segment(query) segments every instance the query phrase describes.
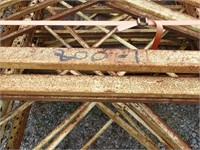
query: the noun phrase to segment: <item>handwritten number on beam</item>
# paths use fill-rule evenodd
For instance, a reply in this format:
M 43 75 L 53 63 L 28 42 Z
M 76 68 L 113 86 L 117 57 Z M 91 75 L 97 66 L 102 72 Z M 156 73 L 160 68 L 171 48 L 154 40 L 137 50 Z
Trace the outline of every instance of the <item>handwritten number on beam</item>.
M 88 57 L 88 53 L 85 51 L 81 51 L 77 52 L 72 56 L 70 56 L 64 55 L 64 50 L 60 49 L 59 49 L 55 51 L 54 54 L 55 56 L 59 56 L 61 62 L 62 61 L 68 61 L 74 59 L 80 60 L 85 59 Z M 83 55 L 78 55 L 81 54 Z
M 108 54 L 105 52 L 97 52 L 93 54 L 91 58 L 91 61 L 98 61 L 102 60 L 106 58 L 108 58 Z

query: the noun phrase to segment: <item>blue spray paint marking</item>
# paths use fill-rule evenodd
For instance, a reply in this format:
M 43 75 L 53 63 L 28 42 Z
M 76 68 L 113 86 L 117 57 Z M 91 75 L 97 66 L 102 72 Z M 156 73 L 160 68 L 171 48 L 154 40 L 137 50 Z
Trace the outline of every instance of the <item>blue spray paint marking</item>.
M 88 57 L 88 53 L 85 51 L 79 51 L 74 54 L 74 56 L 70 56 L 64 55 L 64 50 L 60 49 L 54 52 L 55 57 L 56 56 L 59 56 L 61 62 L 62 61 L 68 61 L 74 59 L 80 60 L 85 59 Z M 79 54 L 82 54 L 82 56 L 79 56 Z
M 119 58 L 125 58 L 129 55 L 125 54 L 122 54 L 117 57 Z
M 137 49 L 135 52 L 135 59 L 138 64 L 139 64 L 140 60 L 139 59 L 139 53 Z
M 65 56 L 64 54 L 64 50 L 60 49 L 59 49 L 55 51 L 54 54 L 55 56 L 59 56 L 61 62 L 62 61 L 68 61 L 74 58 L 74 56 Z

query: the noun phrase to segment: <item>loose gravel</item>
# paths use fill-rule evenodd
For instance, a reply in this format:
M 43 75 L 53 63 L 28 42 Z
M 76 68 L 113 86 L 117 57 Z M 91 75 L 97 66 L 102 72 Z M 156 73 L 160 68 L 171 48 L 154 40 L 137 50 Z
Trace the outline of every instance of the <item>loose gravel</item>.
M 26 150 L 32 149 L 41 140 L 61 122 L 65 118 L 77 108 L 81 103 L 52 102 L 49 103 L 38 103 L 34 104 L 30 115 L 25 133 L 24 139 L 22 144 L 21 149 Z M 164 104 L 154 104 L 150 106 L 185 142 L 189 144 L 192 149 L 196 150 L 200 149 L 200 129 L 199 118 L 200 114 L 199 109 L 199 105 L 186 105 Z M 91 137 L 110 119 L 104 114 L 95 106 L 90 113 L 81 121 L 59 145 L 56 149 L 79 149 Z M 113 123 L 100 137 L 89 149 L 146 149 L 130 136 L 120 127 L 117 124 Z M 160 148 L 161 149 L 165 149 L 161 143 L 157 142 Z M 157 141 L 156 139 L 153 140 Z

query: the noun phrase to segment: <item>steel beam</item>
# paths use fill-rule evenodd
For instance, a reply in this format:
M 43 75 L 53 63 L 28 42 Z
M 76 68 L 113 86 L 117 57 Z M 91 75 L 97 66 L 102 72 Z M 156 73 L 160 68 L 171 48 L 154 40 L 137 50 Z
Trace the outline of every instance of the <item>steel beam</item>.
M 0 3 L 0 9 L 10 6 L 19 2 L 24 1 L 22 0 L 1 0 Z
M 109 102 L 107 101 L 114 102 L 122 102 L 145 103 L 161 103 L 166 104 L 170 103 L 179 104 L 199 104 L 199 100 L 197 97 L 196 99 L 178 98 L 141 98 L 135 97 L 137 98 L 125 97 L 103 97 L 78 97 L 60 96 L 46 96 L 34 95 L 29 96 L 25 95 L 3 95 L 0 97 L 6 101 L 14 100 L 17 99 L 23 101 L 57 101 L 76 102 L 86 102 L 84 101 L 91 102 Z
M 59 14 L 52 16 L 48 18 L 45 19 L 47 20 L 51 20 L 62 19 L 62 18 L 74 13 L 75 13 L 85 8 L 87 8 L 96 4 L 100 1 L 96 0 L 93 0 L 77 6 L 71 9 L 67 9 L 67 10 Z M 37 29 L 41 27 L 39 26 L 31 26 L 27 27 L 23 29 L 19 30 L 8 35 L 4 36 L 0 38 L 0 42 L 10 39 L 12 39 L 18 36 L 22 35 L 35 29 Z
M 170 10 L 170 9 L 163 6 L 155 3 L 151 1 L 141 0 L 136 0 L 132 1 L 132 0 L 119 1 L 115 1 L 109 0 L 111 1 L 107 1 L 103 4 L 105 4 L 110 7 L 116 9 L 133 16 L 147 17 L 152 19 L 159 20 L 183 20 L 195 20 L 196 18 L 190 16 L 185 14 L 179 13 L 175 11 Z M 197 39 L 199 39 L 200 26 L 190 26 L 186 27 L 178 26 L 174 26 L 172 27 L 166 27 L 168 28 L 177 31 L 194 38 Z
M 57 69 L 64 70 L 84 70 L 93 71 L 97 70 L 102 71 L 117 71 L 140 72 L 164 72 L 187 73 L 199 73 L 200 67 L 200 51 L 180 51 L 164 50 L 160 51 L 150 50 L 141 50 L 119 49 L 87 49 L 79 48 L 81 49 L 71 48 L 70 49 L 64 48 L 30 48 L 26 47 L 24 48 L 20 47 L 18 48 L 10 47 L 8 48 L 0 47 L 0 57 L 1 55 L 0 64 L 0 68 L 5 68 L 28 69 L 48 69 L 53 70 Z
M 0 75 L 0 91 L 1 95 L 39 95 L 70 96 L 76 96 L 109 97 L 138 97 L 145 98 L 143 97 L 160 98 L 194 98 L 198 99 L 200 94 L 200 81 L 198 77 L 194 78 L 187 78 L 153 77 L 140 76 L 130 77 L 114 77 L 84 76 L 72 76 L 34 75 Z
M 191 6 L 198 7 L 200 8 L 200 1 L 198 0 L 177 0 L 175 1 L 179 2 L 191 5 Z
M 61 1 L 63 0 L 53 0 L 55 1 L 49 0 L 47 0 L 43 2 L 32 6 L 26 8 L 14 14 L 9 16 L 6 18 L 4 19 L 7 20 L 13 20 L 18 19 L 26 15 L 31 13 L 42 9 L 48 6 L 52 5 Z

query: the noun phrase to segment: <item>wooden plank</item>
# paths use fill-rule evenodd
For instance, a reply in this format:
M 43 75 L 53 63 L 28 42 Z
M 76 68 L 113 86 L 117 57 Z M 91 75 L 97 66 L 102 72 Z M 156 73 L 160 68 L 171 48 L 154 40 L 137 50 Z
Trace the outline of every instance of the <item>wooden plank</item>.
M 91 76 L 76 76 L 42 75 L 0 75 L 0 91 L 1 95 L 43 95 L 66 96 L 76 96 L 107 97 L 135 97 L 168 98 L 194 98 L 198 99 L 200 94 L 200 81 L 198 77 L 194 78 L 186 78 L 154 77 L 139 76 L 129 77 L 113 77 L 105 76 L 107 77 Z
M 29 69 L 48 69 L 53 70 L 58 69 L 63 70 L 67 69 L 72 70 L 88 70 L 93 71 L 97 70 L 104 71 L 117 71 L 140 72 L 164 72 L 187 73 L 199 73 L 200 55 L 200 51 L 186 51 L 158 50 L 159 51 L 151 50 L 141 50 L 119 49 L 81 49 L 73 48 L 69 49 L 65 48 L 34 48 L 10 47 L 8 48 L 0 47 L 0 57 L 1 55 L 0 64 L 0 68 L 6 68 Z

